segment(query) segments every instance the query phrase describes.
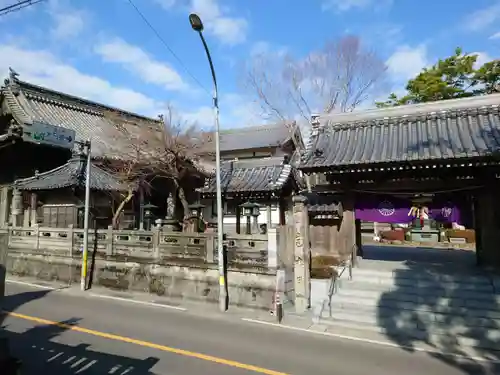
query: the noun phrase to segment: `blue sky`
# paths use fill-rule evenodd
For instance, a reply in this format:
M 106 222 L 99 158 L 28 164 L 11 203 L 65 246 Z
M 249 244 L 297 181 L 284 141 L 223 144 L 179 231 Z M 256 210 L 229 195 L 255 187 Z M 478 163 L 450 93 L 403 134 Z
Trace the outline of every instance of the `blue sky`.
M 51 0 L 0 18 L 0 71 L 6 76 L 9 65 L 19 72 L 20 78 L 56 89 L 151 116 L 164 112 L 168 102 L 186 119 L 209 125 L 212 117 L 210 106 L 211 79 L 204 53 L 198 37 L 190 28 L 187 15 L 194 10 L 202 16 L 218 75 L 221 97 L 222 126 L 244 126 L 262 121 L 247 92 L 242 87 L 243 66 L 257 53 L 283 51 L 299 59 L 321 48 L 326 41 L 337 39 L 347 34 L 359 35 L 366 46 L 376 51 L 388 66 L 387 79 L 391 90 L 401 90 L 406 80 L 437 59 L 451 54 L 456 46 L 462 46 L 466 51 L 480 53 L 480 62 L 499 57 L 500 37 L 500 0 L 486 0 L 467 1 L 319 0 L 133 0 L 174 52 L 178 60 L 162 43 L 141 19 L 127 0 Z M 0 6 L 13 3 L 18 0 L 0 0 Z

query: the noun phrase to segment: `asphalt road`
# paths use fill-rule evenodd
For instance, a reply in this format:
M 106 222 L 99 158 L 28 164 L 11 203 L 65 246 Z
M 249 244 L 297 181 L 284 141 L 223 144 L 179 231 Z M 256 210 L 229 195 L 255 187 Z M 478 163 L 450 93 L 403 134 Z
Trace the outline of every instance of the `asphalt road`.
M 495 374 L 485 363 L 462 363 L 456 359 L 448 359 L 424 352 L 409 352 L 402 349 L 270 327 L 212 314 L 196 314 L 118 301 L 91 298 L 17 285 L 9 284 L 3 309 L 12 313 L 1 318 L 7 335 L 11 338 L 12 351 L 24 362 L 24 375 L 55 374 L 94 374 L 137 375 L 141 374 L 182 375 L 232 375 L 258 373 L 274 375 L 292 374 L 303 375 L 422 375 Z

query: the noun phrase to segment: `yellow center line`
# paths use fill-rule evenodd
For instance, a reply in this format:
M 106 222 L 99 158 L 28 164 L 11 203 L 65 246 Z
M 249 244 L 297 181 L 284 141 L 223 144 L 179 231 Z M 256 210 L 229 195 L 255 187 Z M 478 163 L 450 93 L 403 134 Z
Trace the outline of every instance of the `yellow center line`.
M 239 362 L 204 354 L 176 348 L 170 347 L 136 339 L 98 331 L 44 319 L 12 312 L 1 312 L 7 315 L 16 318 L 38 323 L 40 324 L 56 326 L 68 330 L 74 331 L 112 340 L 124 342 L 144 347 L 152 348 L 166 352 L 172 353 L 187 357 L 195 358 L 206 361 L 219 364 L 255 372 L 268 375 L 289 375 L 289 374 Z

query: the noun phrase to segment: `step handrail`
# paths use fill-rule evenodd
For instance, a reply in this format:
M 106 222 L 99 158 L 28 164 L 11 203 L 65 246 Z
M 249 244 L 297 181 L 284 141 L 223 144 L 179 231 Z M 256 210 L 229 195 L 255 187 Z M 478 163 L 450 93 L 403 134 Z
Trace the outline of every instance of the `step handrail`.
M 346 270 L 348 270 L 349 274 L 347 279 L 352 280 L 353 276 L 352 275 L 352 271 L 354 263 L 354 259 L 356 252 L 357 246 L 354 244 L 348 257 L 348 258 L 341 262 L 341 264 L 337 266 L 331 266 L 332 270 L 332 275 L 328 295 L 328 305 L 331 312 L 331 307 L 332 299 L 333 295 L 337 293 L 338 289 L 338 281 Z

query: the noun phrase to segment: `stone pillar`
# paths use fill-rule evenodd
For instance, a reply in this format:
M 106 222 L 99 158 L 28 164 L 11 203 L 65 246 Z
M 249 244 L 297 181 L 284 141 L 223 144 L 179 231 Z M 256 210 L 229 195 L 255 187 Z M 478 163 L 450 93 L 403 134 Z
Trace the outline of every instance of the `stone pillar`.
M 17 226 L 21 225 L 20 221 L 22 212 L 22 195 L 20 190 L 16 189 L 14 189 L 13 194 L 13 198 L 11 208 L 11 222 L 12 226 Z
M 295 308 L 297 313 L 303 313 L 307 311 L 310 306 L 310 255 L 309 232 L 309 219 L 306 204 L 307 200 L 305 196 L 293 196 L 294 241 L 294 270 Z
M 8 226 L 9 222 L 10 204 L 10 188 L 7 186 L 3 186 L 1 187 L 0 188 L 0 227 L 4 227 Z

